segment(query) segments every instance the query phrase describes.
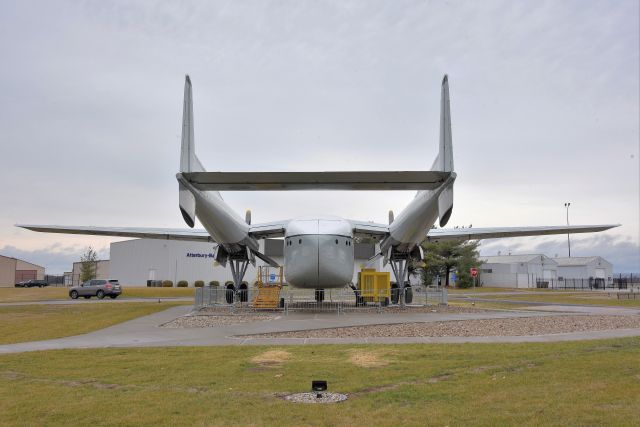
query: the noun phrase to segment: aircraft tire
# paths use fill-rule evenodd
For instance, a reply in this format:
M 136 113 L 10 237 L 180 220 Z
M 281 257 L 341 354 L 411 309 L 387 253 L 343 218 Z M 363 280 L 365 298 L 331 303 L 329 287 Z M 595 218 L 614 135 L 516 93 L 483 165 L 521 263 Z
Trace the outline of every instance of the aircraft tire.
M 228 285 L 226 289 L 225 295 L 225 299 L 227 304 L 233 304 L 234 300 L 234 286 L 232 285 Z
M 241 284 L 239 288 L 239 296 L 240 302 L 248 302 L 248 292 L 247 285 L 245 284 Z
M 407 285 L 405 288 L 405 303 L 407 304 L 411 304 L 413 299 L 413 294 L 411 286 Z
M 400 293 L 397 284 L 393 283 L 391 285 L 391 303 L 394 304 L 398 304 L 399 300 L 399 295 Z

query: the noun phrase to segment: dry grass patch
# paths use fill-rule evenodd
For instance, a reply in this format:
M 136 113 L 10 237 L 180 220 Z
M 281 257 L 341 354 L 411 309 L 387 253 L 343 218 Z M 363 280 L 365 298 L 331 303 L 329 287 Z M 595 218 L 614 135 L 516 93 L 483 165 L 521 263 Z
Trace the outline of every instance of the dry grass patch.
M 289 360 L 291 356 L 290 352 L 282 350 L 270 350 L 255 356 L 251 360 L 252 363 L 262 366 L 271 366 L 275 367 L 283 364 Z
M 386 366 L 391 362 L 383 357 L 379 352 L 375 352 L 362 350 L 356 350 L 351 353 L 349 358 L 349 362 L 359 367 L 368 368 L 378 368 Z

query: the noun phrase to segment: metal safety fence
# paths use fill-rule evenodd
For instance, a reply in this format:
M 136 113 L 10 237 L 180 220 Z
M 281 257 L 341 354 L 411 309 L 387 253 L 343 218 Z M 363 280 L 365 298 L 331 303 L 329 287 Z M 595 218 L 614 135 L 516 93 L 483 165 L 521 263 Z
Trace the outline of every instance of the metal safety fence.
M 608 280 L 601 278 L 595 278 L 591 277 L 587 278 L 578 278 L 574 279 L 570 278 L 554 279 L 538 279 L 536 282 L 536 288 L 543 288 L 559 290 L 616 290 L 627 289 L 637 287 L 640 283 L 633 283 L 633 274 L 630 279 L 622 278 L 612 278 Z
M 250 288 L 236 291 L 227 288 L 205 286 L 201 288 L 196 288 L 194 303 L 194 309 L 198 310 L 208 307 L 227 309 L 233 312 L 239 310 L 278 310 L 287 314 L 291 312 L 335 312 L 339 314 L 350 312 L 367 311 L 383 312 L 388 308 L 417 307 L 431 305 L 440 305 L 448 303 L 448 293 L 445 287 L 408 287 L 402 290 L 398 289 L 393 289 L 376 293 L 369 292 L 365 293 L 348 287 L 335 289 L 316 290 L 312 289 L 298 289 L 285 287 L 270 290 L 278 294 L 270 296 L 272 305 L 258 304 L 260 296 L 265 291 L 258 288 Z

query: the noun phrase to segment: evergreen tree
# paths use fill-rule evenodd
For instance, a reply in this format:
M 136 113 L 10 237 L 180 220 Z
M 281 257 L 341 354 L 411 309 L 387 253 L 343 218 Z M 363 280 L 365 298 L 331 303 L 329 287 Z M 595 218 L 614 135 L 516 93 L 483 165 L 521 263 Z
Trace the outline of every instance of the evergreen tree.
M 462 242 L 451 240 L 452 241 L 432 242 L 424 242 L 422 246 L 424 253 L 424 258 L 422 268 L 422 279 L 424 284 L 428 285 L 432 283 L 437 276 L 441 276 L 444 285 L 449 286 L 449 276 L 452 271 L 457 271 L 457 287 L 471 287 L 473 283 L 473 279 L 470 274 L 470 267 L 479 267 L 480 263 L 478 258 L 479 254 L 477 249 L 480 243 L 476 241 L 468 241 Z

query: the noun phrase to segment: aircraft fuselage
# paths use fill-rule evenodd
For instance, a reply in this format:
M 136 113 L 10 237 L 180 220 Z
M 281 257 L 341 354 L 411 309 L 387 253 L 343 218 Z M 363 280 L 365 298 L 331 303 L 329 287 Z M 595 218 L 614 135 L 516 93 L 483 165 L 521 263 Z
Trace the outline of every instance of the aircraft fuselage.
M 351 224 L 346 220 L 338 217 L 322 216 L 320 217 L 305 217 L 292 220 L 287 225 L 284 242 L 284 269 L 287 282 L 295 287 L 317 289 L 342 287 L 351 282 L 353 278 L 354 268 L 354 244 Z

